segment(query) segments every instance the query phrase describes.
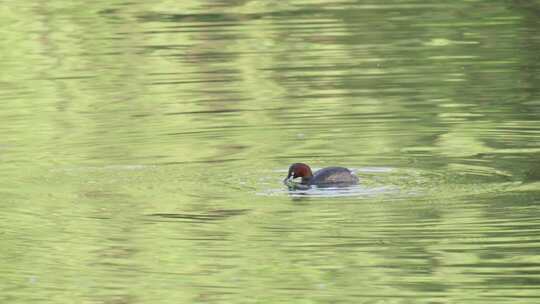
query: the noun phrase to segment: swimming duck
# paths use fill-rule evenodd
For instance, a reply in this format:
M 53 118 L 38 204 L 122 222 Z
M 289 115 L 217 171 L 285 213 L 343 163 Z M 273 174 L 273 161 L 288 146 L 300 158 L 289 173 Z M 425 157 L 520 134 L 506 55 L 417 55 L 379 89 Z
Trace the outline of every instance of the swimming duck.
M 287 176 L 283 181 L 285 185 L 291 186 L 291 181 L 296 178 L 301 177 L 301 180 L 297 188 L 308 188 L 313 185 L 320 187 L 338 187 L 354 185 L 358 183 L 359 178 L 348 169 L 343 167 L 329 167 L 318 170 L 313 174 L 311 169 L 307 164 L 301 163 L 294 163 L 289 168 Z

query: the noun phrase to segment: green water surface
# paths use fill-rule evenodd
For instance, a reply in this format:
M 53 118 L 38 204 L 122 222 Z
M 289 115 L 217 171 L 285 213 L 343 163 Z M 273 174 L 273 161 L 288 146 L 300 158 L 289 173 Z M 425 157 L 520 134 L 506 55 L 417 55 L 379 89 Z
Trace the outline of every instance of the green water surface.
M 0 4 L 0 284 L 0 303 L 383 303 L 388 304 L 415 303 L 540 303 L 540 1 L 511 0 L 422 1 L 418 0 L 298 0 L 52 1 L 8 1 Z M 315 168 L 337 165 L 349 167 L 361 177 L 360 187 L 290 192 L 281 183 L 291 163 L 301 161 Z

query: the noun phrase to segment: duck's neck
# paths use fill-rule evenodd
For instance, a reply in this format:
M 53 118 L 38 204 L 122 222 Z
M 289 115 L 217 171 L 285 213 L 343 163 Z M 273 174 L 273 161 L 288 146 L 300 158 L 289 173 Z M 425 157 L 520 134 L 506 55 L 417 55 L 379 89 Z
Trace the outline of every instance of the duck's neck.
M 301 182 L 301 184 L 307 184 L 305 185 L 309 184 L 313 176 L 310 176 L 306 177 L 302 177 Z

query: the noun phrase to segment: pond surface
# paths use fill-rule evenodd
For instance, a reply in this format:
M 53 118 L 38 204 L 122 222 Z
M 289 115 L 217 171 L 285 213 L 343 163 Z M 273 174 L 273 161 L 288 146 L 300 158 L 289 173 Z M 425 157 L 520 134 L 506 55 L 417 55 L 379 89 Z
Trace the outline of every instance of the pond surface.
M 281 1 L 216 0 L 80 2 L 54 1 L 7 3 L 0 11 L 2 43 L 0 69 L 0 303 L 538 303 L 540 296 L 540 1 L 365 1 L 303 0 Z M 288 191 L 281 182 L 290 163 L 302 161 L 316 168 L 337 165 L 349 167 L 362 179 L 359 187 Z

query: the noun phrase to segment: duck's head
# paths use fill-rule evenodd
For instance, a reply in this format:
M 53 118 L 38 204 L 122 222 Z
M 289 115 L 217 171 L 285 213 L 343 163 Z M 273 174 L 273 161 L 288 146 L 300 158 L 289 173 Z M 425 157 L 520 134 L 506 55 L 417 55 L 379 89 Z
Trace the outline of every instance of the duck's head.
M 282 181 L 286 184 L 290 181 L 294 179 L 299 177 L 302 178 L 301 183 L 306 185 L 313 176 L 311 169 L 309 166 L 303 163 L 293 163 L 289 168 L 287 177 Z

